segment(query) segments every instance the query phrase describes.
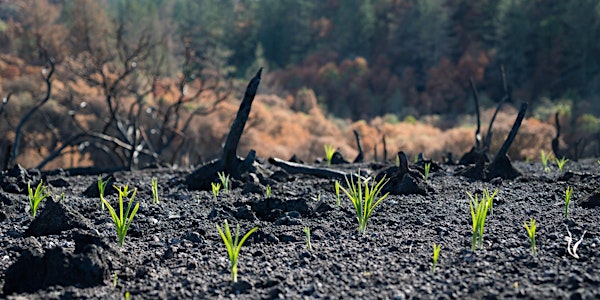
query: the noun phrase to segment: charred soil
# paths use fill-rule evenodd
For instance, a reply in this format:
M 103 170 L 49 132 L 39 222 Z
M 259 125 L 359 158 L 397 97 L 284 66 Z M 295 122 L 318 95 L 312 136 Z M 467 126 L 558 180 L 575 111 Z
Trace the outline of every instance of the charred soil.
M 0 297 L 38 299 L 86 298 L 122 299 L 127 292 L 133 299 L 222 298 L 256 299 L 265 298 L 390 299 L 423 298 L 452 299 L 513 298 L 547 298 L 600 299 L 600 198 L 600 167 L 594 159 L 568 163 L 563 173 L 555 167 L 545 173 L 540 163 L 514 162 L 523 175 L 511 180 L 495 179 L 485 182 L 454 175 L 457 167 L 444 165 L 429 176 L 426 194 L 389 195 L 372 215 L 364 235 L 357 233 L 357 220 L 348 197 L 341 195 L 341 205 L 337 206 L 333 180 L 290 174 L 264 161 L 260 180 L 233 181 L 231 190 L 216 197 L 209 191 L 190 190 L 184 180 L 193 170 L 152 169 L 109 173 L 115 184 L 139 189 L 136 198 L 141 204 L 125 239 L 124 247 L 118 247 L 115 227 L 107 210 L 101 210 L 97 189 L 98 174 L 78 174 L 68 171 L 37 173 L 17 168 L 0 175 Z M 471 218 L 467 192 L 480 194 L 484 189 L 499 190 L 485 226 L 483 250 L 471 251 Z M 225 247 L 215 225 L 225 221 L 241 227 L 242 234 L 256 226 L 260 228 L 244 244 L 240 253 L 238 282 L 231 284 Z M 48 186 L 53 197 L 43 201 L 35 219 L 28 214 L 27 180 L 34 182 L 40 179 Z M 523 223 L 532 218 L 538 222 L 537 241 L 538 253 L 534 257 Z M 365 163 L 334 166 L 346 172 L 362 170 L 378 172 L 384 165 Z M 564 192 L 569 185 L 574 191 L 569 213 L 565 219 Z M 434 242 L 442 247 L 435 273 L 431 269 Z M 152 203 L 151 180 L 158 177 L 159 203 Z M 307 249 L 303 227 L 310 227 L 312 250 Z M 106 199 L 115 206 L 117 196 L 108 189 Z M 583 239 L 574 253 L 572 247 L 583 235 Z M 572 235 L 571 250 L 567 251 L 568 235 Z M 270 198 L 265 195 L 267 185 L 273 190 Z

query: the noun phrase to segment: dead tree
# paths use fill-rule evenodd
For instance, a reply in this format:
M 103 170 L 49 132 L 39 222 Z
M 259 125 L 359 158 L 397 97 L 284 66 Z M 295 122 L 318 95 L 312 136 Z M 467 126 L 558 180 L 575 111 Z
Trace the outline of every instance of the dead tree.
M 188 46 L 189 42 L 185 42 L 185 60 L 182 69 L 182 74 L 177 86 L 179 95 L 175 102 L 167 106 L 167 108 L 161 111 L 162 117 L 158 129 L 158 138 L 155 143 L 156 152 L 159 156 L 169 149 L 178 138 L 179 140 L 168 162 L 174 164 L 184 144 L 185 138 L 185 134 L 194 118 L 207 115 L 215 111 L 218 104 L 228 99 L 233 89 L 231 80 L 224 84 L 222 82 L 221 76 L 218 70 L 209 78 L 200 80 L 201 85 L 192 95 L 186 96 L 185 91 L 189 84 L 189 79 L 194 75 L 191 70 L 192 56 L 192 49 Z M 198 99 L 202 93 L 208 91 L 213 91 L 217 98 L 211 103 L 209 107 L 200 107 L 190 112 L 185 117 L 182 111 L 182 107 Z
M 354 161 L 352 162 L 357 163 L 363 162 L 364 158 L 364 155 L 360 137 L 359 133 L 355 130 L 353 130 L 353 131 L 357 145 L 357 147 L 359 152 L 357 156 L 354 160 Z
M 47 64 L 45 69 L 42 72 L 42 78 L 44 79 L 46 87 L 46 92 L 45 96 L 24 115 L 20 120 L 15 130 L 15 136 L 14 141 L 12 146 L 12 150 L 9 156 L 7 167 L 11 167 L 16 164 L 16 160 L 20 150 L 21 134 L 23 126 L 27 123 L 34 113 L 40 109 L 50 98 L 52 91 L 52 85 L 51 80 L 55 70 L 55 63 L 53 58 L 49 57 L 47 51 L 40 46 L 39 47 L 41 52 L 44 56 Z
M 505 68 L 501 67 L 502 78 L 505 95 L 498 104 L 492 117 L 489 124 L 486 136 L 482 140 L 481 134 L 480 107 L 477 89 L 472 79 L 470 79 L 470 86 L 474 98 L 477 121 L 477 127 L 475 133 L 475 145 L 470 151 L 463 155 L 459 161 L 459 165 L 468 165 L 477 163 L 482 160 L 489 163 L 488 153 L 491 142 L 493 124 L 499 111 L 504 103 L 510 100 L 510 95 L 508 91 L 504 69 Z
M 237 150 L 241 136 L 250 113 L 251 107 L 261 80 L 262 68 L 260 68 L 256 75 L 252 78 L 247 87 L 243 98 L 226 140 L 221 158 L 210 162 L 192 172 L 186 179 L 186 183 L 190 189 L 201 190 L 206 190 L 210 189 L 211 185 L 218 177 L 217 173 L 224 172 L 236 179 L 241 179 L 242 175 L 252 170 L 253 165 L 256 155 L 254 150 L 250 150 L 244 159 L 237 158 Z
M 474 164 L 464 169 L 459 170 L 454 174 L 478 180 L 490 180 L 494 178 L 513 179 L 521 175 L 519 171 L 513 167 L 507 155 L 508 150 L 514 140 L 519 129 L 528 107 L 527 103 L 522 103 L 517 116 L 509 134 L 492 161 L 488 166 L 482 156 L 479 156 L 479 160 Z

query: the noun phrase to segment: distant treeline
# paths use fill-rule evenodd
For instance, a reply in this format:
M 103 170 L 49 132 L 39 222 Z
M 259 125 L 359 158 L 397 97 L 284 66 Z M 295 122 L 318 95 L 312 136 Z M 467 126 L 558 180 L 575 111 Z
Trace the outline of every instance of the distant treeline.
M 0 52 L 20 57 L 30 64 L 44 64 L 44 58 L 39 53 L 39 44 L 59 63 L 67 57 L 76 57 L 85 52 L 105 52 L 117 56 L 128 50 L 111 52 L 112 43 L 149 44 L 153 49 L 144 58 L 145 69 L 163 77 L 174 77 L 179 74 L 186 55 L 191 62 L 183 72 L 193 78 L 208 69 L 233 78 L 246 78 L 261 65 L 278 80 L 272 83 L 274 91 L 293 93 L 304 88 L 313 89 L 323 107 L 332 115 L 357 119 L 392 113 L 401 115 L 456 114 L 473 111 L 468 80 L 473 79 L 485 104 L 491 105 L 506 96 L 500 69 L 504 65 L 509 96 L 514 102 L 527 101 L 534 105 L 547 98 L 551 104 L 565 99 L 571 113 L 576 116 L 586 113 L 600 114 L 600 0 L 565 1 L 561 0 L 345 0 L 6 0 L 0 2 Z M 111 55 L 94 55 L 109 59 Z

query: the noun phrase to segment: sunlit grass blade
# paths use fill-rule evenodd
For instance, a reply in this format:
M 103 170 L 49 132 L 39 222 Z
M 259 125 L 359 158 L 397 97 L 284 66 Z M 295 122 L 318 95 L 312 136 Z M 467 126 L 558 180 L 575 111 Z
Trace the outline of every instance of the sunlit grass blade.
M 35 190 L 34 192 L 32 188 L 31 189 L 30 182 L 28 182 L 28 195 L 30 206 L 30 213 L 33 218 L 35 218 L 39 205 L 43 200 L 49 196 L 51 194 L 46 192 L 47 187 L 44 187 L 42 181 L 40 181 Z
M 536 241 L 535 237 L 536 233 L 536 220 L 531 218 L 528 224 L 525 220 L 524 225 L 524 226 L 527 232 L 528 238 L 529 238 L 532 251 L 532 255 L 533 253 L 534 257 L 537 253 Z
M 158 204 L 159 203 L 158 188 L 158 180 L 156 177 L 152 177 L 154 178 L 151 178 L 151 187 L 153 202 L 154 204 Z
M 139 201 L 134 207 L 133 202 L 137 192 L 137 189 L 134 189 L 129 199 L 128 205 L 126 210 L 124 212 L 123 199 L 129 196 L 128 184 L 121 188 L 113 186 L 118 192 L 119 210 L 118 214 L 110 203 L 105 199 L 101 199 L 108 209 L 110 215 L 115 225 L 117 233 L 119 246 L 123 246 L 125 237 L 134 217 L 137 212 L 139 208 Z
M 364 184 L 364 191 L 363 188 L 363 184 L 362 179 L 358 176 L 357 182 L 346 177 L 346 183 L 349 189 L 347 189 L 342 186 L 340 188 L 349 198 L 352 202 L 359 225 L 358 231 L 361 235 L 365 233 L 368 220 L 375 209 L 389 194 L 388 192 L 382 196 L 377 197 L 380 194 L 383 187 L 388 181 L 384 176 L 378 183 L 372 182 L 370 186 L 367 180 Z
M 565 218 L 568 218 L 569 208 L 569 207 L 573 192 L 573 188 L 571 187 L 567 187 L 567 188 L 565 191 L 565 195 L 564 199 L 565 205 L 565 210 L 564 214 Z
M 433 246 L 432 266 L 432 273 L 435 273 L 435 268 L 436 270 L 437 263 L 441 249 L 441 245 L 438 245 L 434 243 Z
M 227 254 L 230 262 L 230 267 L 231 279 L 233 282 L 237 282 L 237 275 L 238 271 L 237 267 L 239 255 L 242 246 L 244 242 L 248 239 L 250 235 L 258 229 L 258 227 L 254 227 L 243 236 L 241 240 L 239 238 L 240 230 L 239 223 L 236 227 L 235 238 L 232 235 L 229 225 L 226 219 L 224 222 L 223 230 L 218 224 L 216 226 L 220 236 L 225 244 L 227 250 Z
M 327 163 L 330 167 L 332 159 L 335 152 L 335 147 L 334 149 L 333 145 L 327 144 L 329 145 L 324 145 L 324 147 Z
M 473 195 L 467 191 L 467 195 L 470 197 L 469 207 L 472 220 L 472 245 L 471 250 L 474 251 L 478 248 L 481 249 L 483 248 L 483 238 L 485 226 L 486 219 L 489 211 L 492 207 L 493 203 L 493 199 L 497 193 L 496 189 L 491 195 L 486 188 L 481 195 L 481 200 L 479 200 L 479 196 L 477 194 Z

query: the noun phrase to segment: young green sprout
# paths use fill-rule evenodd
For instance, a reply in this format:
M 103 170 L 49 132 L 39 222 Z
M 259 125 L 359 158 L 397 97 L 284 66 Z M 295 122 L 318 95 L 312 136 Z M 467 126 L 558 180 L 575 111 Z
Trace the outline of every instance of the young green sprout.
M 303 230 L 305 234 L 305 239 L 308 251 L 312 251 L 311 241 L 310 236 L 310 228 L 308 227 L 304 227 Z
M 433 248 L 432 267 L 432 273 L 435 273 L 435 268 L 436 270 L 437 263 L 441 249 L 441 245 L 437 245 L 436 243 L 433 243 Z
M 340 204 L 340 185 L 339 181 L 336 180 L 334 185 L 335 189 L 336 199 L 336 204 L 339 208 Z
M 555 158 L 555 161 L 560 171 L 562 172 L 564 167 L 569 160 L 567 158 L 563 157 L 559 160 L 558 158 Z
M 571 187 L 567 187 L 567 188 L 565 191 L 565 218 L 568 218 L 569 208 L 570 203 L 573 192 L 573 188 Z
M 335 152 L 335 148 L 332 145 L 328 144 L 329 145 L 324 145 L 324 147 L 327 163 L 329 167 L 331 164 L 332 159 Z
M 266 197 L 269 198 L 270 198 L 272 194 L 272 190 L 271 186 L 267 185 L 265 188 Z
M 397 154 L 395 157 L 395 166 L 398 167 L 400 166 L 400 158 Z
M 100 195 L 100 206 L 104 211 L 104 193 L 106 190 L 106 185 L 107 187 L 109 180 L 110 182 L 110 177 L 106 178 L 106 182 L 102 180 L 102 176 L 98 176 L 98 192 Z
M 497 189 L 491 195 L 486 188 L 483 192 L 480 200 L 477 194 L 473 195 L 467 192 L 470 199 L 469 206 L 472 219 L 472 245 L 471 250 L 474 251 L 478 248 L 483 249 L 483 238 L 486 218 L 488 214 L 489 209 L 492 207 L 493 199 L 497 193 Z
M 231 278 L 232 282 L 237 282 L 237 272 L 238 274 L 237 266 L 239 255 L 239 253 L 244 242 L 248 239 L 250 235 L 258 229 L 258 227 L 254 227 L 243 236 L 241 240 L 239 239 L 240 229 L 239 224 L 236 226 L 235 237 L 232 234 L 229 225 L 226 219 L 224 222 L 224 230 L 217 224 L 216 226 L 221 237 L 225 244 L 227 250 L 227 254 L 230 262 L 230 268 Z
M 550 169 L 548 165 L 549 156 L 547 156 L 544 150 L 541 150 L 541 161 L 545 172 L 550 172 Z
M 229 181 L 230 177 L 228 173 L 226 176 L 225 172 L 217 172 L 218 176 L 221 182 L 221 183 L 224 193 L 228 193 L 229 191 Z
M 156 177 L 152 177 L 154 178 L 151 178 L 151 187 L 153 202 L 154 204 L 158 204 L 159 203 L 158 188 L 158 181 Z
M 31 189 L 30 182 L 28 182 L 28 195 L 30 206 L 30 213 L 33 218 L 35 218 L 39 204 L 46 198 L 51 194 L 46 192 L 47 187 L 41 186 L 43 185 L 42 181 L 40 181 L 35 190 L 34 192 L 32 188 Z
M 431 163 L 425 163 L 424 166 L 424 180 L 427 181 L 429 176 L 431 165 Z
M 125 187 L 120 188 L 116 186 L 112 186 L 118 191 L 119 207 L 119 214 L 117 214 L 115 210 L 106 199 L 102 198 L 103 203 L 105 204 L 109 211 L 111 217 L 115 225 L 117 233 L 119 246 L 123 246 L 125 237 L 134 217 L 137 212 L 139 208 L 139 202 L 133 207 L 133 202 L 137 192 L 137 189 L 134 189 L 131 196 L 129 198 L 129 202 L 127 208 L 125 212 L 123 210 L 123 198 L 128 197 L 130 193 L 128 189 L 128 185 L 123 186 Z
M 221 187 L 221 183 L 216 183 L 212 182 L 211 185 L 211 190 L 214 198 L 216 199 L 218 197 Z
M 526 220 L 524 223 L 524 226 L 527 232 L 530 242 L 532 253 L 535 256 L 537 253 L 536 241 L 535 237 L 536 231 L 536 223 L 535 219 L 530 219 L 529 223 L 528 224 Z
M 115 271 L 113 274 L 113 286 L 116 287 L 117 285 L 118 275 L 118 271 Z
M 383 187 L 387 182 L 385 176 L 378 182 L 372 182 L 370 186 L 368 182 L 364 182 L 364 189 L 362 180 L 359 175 L 357 184 L 353 179 L 345 178 L 348 189 L 341 186 L 340 187 L 349 198 L 353 204 L 359 225 L 358 231 L 360 234 L 364 234 L 366 230 L 367 222 L 369 218 L 375 209 L 389 194 L 388 192 L 382 196 L 379 195 Z

